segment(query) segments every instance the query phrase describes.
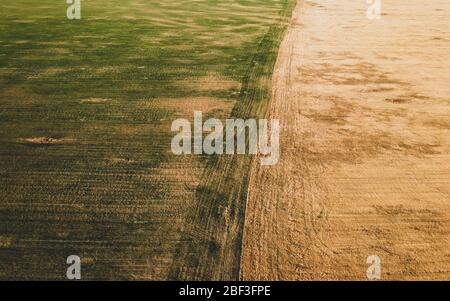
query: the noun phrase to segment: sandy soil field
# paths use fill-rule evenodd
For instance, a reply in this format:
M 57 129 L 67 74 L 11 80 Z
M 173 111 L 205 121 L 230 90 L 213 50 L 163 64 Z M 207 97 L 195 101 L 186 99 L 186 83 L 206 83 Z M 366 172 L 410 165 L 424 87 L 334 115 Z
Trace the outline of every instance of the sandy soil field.
M 315 1 L 299 1 L 290 26 L 282 43 L 273 80 L 273 97 L 268 113 L 269 118 L 279 118 L 282 126 L 280 163 L 272 168 L 254 164 L 251 176 L 244 231 L 240 278 L 264 280 L 335 279 L 366 279 L 367 257 L 375 254 L 381 258 L 382 279 L 450 279 L 450 55 L 450 2 L 443 0 L 420 1 L 384 0 L 381 20 L 371 20 L 366 17 L 367 1 Z

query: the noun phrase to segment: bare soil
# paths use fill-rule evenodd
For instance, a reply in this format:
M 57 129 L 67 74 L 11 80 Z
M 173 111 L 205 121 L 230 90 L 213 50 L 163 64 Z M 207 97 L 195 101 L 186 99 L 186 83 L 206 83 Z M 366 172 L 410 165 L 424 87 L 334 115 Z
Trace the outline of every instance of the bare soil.
M 420 1 L 384 0 L 382 20 L 368 20 L 365 1 L 299 1 L 289 28 L 282 43 L 273 79 L 273 98 L 268 111 L 269 118 L 279 118 L 282 126 L 280 163 L 272 168 L 254 164 L 250 181 L 241 262 L 241 279 L 249 280 L 348 279 L 366 279 L 367 257 L 375 254 L 381 258 L 382 279 L 450 279 L 450 131 L 450 59 L 448 51 L 450 45 L 449 20 L 450 3 L 444 0 Z

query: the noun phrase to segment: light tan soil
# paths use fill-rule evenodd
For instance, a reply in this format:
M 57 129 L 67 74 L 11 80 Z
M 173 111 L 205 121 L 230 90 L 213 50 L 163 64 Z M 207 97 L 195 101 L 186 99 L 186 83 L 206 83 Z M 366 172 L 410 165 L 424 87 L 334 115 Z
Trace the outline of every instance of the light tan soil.
M 260 166 L 256 160 L 251 176 L 246 215 L 241 263 L 241 279 L 279 280 L 310 279 L 366 279 L 367 256 L 378 255 L 381 259 L 382 279 L 450 279 L 450 55 L 450 21 L 448 17 L 450 4 L 447 0 L 413 1 L 392 0 L 384 1 L 382 20 L 369 20 L 366 16 L 366 1 L 335 1 L 315 0 L 299 2 L 281 47 L 273 80 L 273 98 L 269 108 L 269 118 L 279 118 L 282 126 L 281 141 L 281 158 L 278 165 L 271 167 Z

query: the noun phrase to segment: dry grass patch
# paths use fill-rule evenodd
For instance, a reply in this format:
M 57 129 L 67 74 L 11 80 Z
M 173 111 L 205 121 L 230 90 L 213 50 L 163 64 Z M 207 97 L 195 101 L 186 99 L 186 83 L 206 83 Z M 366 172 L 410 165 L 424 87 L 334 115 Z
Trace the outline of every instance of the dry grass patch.
M 0 236 L 0 248 L 7 248 L 11 247 L 11 246 L 13 242 L 13 237 L 9 236 Z
M 26 138 L 18 139 L 22 142 L 39 145 L 50 145 L 63 143 L 63 142 L 67 140 L 63 138 L 42 137 L 41 137 L 33 137 L 29 138 Z
M 211 113 L 212 111 L 225 112 L 227 113 L 231 111 L 236 101 L 230 100 L 224 100 L 219 98 L 207 97 L 190 97 L 188 98 L 170 98 L 150 100 L 141 101 L 141 106 L 148 108 L 162 108 L 176 111 L 176 116 L 192 116 L 194 111 L 201 111 L 204 113 Z
M 208 74 L 207 76 L 201 77 L 196 80 L 185 81 L 185 85 L 188 87 L 198 91 L 215 91 L 230 90 L 234 89 L 236 90 L 240 89 L 241 85 L 239 82 L 229 79 L 227 79 L 215 74 Z
M 84 99 L 80 101 L 81 103 L 86 104 L 102 104 L 106 103 L 110 101 L 110 99 L 102 98 L 87 98 L 89 99 Z

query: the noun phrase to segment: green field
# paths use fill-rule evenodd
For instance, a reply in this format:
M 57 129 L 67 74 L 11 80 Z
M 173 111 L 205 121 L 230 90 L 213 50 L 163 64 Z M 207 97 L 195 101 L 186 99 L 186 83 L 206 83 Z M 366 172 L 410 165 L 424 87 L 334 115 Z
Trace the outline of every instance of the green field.
M 65 279 L 66 257 L 73 254 L 81 256 L 83 279 L 238 279 L 246 189 L 251 158 L 247 156 L 174 156 L 170 150 L 172 121 L 179 117 L 192 118 L 194 110 L 202 110 L 205 117 L 262 117 L 270 97 L 270 82 L 279 44 L 295 0 L 204 0 L 192 1 L 172 0 L 82 0 L 82 20 L 67 20 L 65 0 L 2 0 L 0 14 L 0 279 Z

